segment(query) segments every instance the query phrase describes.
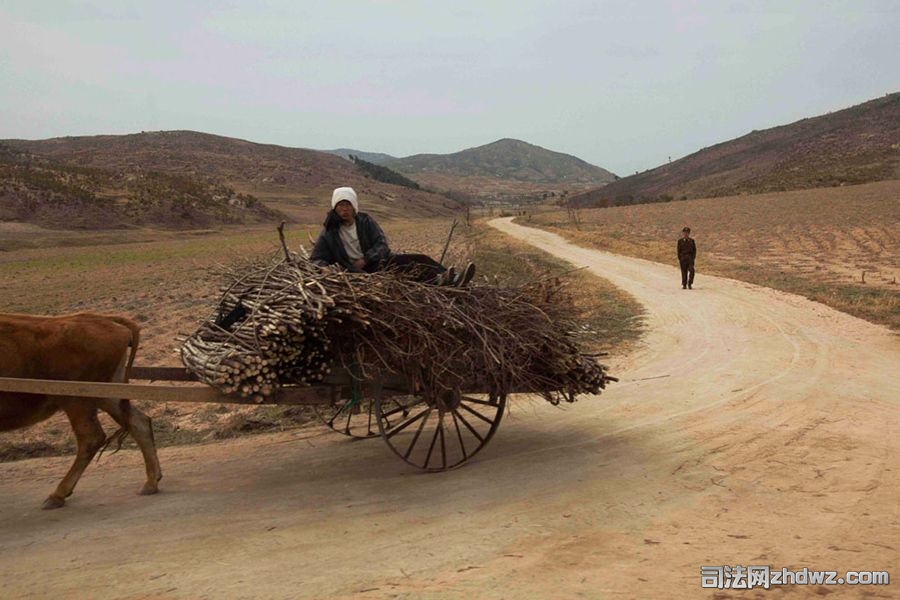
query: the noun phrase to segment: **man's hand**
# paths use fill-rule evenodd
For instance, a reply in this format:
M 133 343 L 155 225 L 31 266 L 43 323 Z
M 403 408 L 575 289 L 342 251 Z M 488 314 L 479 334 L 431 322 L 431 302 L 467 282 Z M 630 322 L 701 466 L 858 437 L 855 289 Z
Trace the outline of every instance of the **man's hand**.
M 356 271 L 363 271 L 366 265 L 366 261 L 364 259 L 360 258 L 361 259 L 357 259 L 352 262 L 353 269 Z

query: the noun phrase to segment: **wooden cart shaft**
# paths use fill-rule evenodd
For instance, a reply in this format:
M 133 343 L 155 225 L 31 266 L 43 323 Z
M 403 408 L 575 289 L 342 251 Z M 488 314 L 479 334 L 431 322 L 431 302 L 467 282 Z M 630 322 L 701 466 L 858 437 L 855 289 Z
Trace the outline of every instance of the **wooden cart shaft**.
M 131 371 L 131 383 L 111 383 L 0 377 L 0 392 L 14 392 L 76 397 L 124 399 L 158 402 L 175 402 L 249 404 L 316 405 L 335 401 L 339 398 L 350 398 L 354 380 L 346 373 L 330 376 L 317 386 L 301 387 L 285 386 L 260 402 L 255 399 L 233 394 L 225 394 L 214 388 L 199 382 L 186 369 L 177 367 L 134 367 Z M 392 381 L 390 386 L 386 382 L 378 385 L 379 391 L 391 389 L 395 393 L 401 393 L 404 388 L 401 381 Z M 151 383 L 134 383 L 135 380 L 146 381 Z

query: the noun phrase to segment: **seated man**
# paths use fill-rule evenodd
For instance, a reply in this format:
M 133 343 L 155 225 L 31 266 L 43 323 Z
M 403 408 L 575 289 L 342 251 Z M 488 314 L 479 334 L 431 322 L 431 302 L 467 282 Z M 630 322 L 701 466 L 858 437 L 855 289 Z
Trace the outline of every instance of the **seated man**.
M 471 263 L 459 274 L 452 266 L 449 270 L 433 259 L 423 254 L 395 254 L 391 252 L 385 234 L 375 220 L 367 214 L 358 211 L 357 193 L 351 187 L 339 187 L 334 190 L 331 203 L 332 207 L 325 220 L 323 229 L 315 245 L 309 260 L 321 266 L 338 265 L 347 270 L 358 272 L 372 272 L 392 268 L 407 274 L 417 281 L 444 285 L 467 286 L 474 275 L 476 267 Z

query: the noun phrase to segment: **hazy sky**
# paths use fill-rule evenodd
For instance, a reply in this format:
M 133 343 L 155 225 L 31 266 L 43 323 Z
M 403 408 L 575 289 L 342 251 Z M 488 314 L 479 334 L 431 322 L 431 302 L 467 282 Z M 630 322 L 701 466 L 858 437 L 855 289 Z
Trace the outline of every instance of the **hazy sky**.
M 371 1 L 248 0 L 244 1 L 4 0 L 0 4 L 0 138 L 40 139 L 68 135 L 119 134 L 153 130 L 187 129 L 288 146 L 324 149 L 347 147 L 402 156 L 424 152 L 449 153 L 510 137 L 576 156 L 624 176 L 747 133 L 842 108 L 900 90 L 900 0 L 670 0 L 509 0 Z

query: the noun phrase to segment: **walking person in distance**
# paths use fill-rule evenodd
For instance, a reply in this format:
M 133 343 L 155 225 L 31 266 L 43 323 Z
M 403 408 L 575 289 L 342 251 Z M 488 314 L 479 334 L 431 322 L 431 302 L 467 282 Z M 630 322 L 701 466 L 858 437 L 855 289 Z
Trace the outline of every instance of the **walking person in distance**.
M 682 229 L 682 236 L 677 243 L 677 253 L 682 275 L 682 289 L 692 289 L 695 273 L 695 262 L 697 250 L 695 240 L 690 237 L 691 230 L 689 226 Z

